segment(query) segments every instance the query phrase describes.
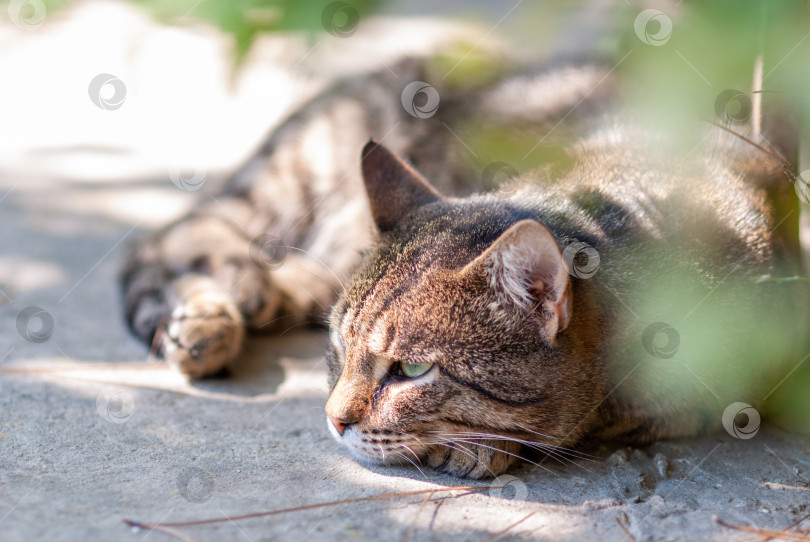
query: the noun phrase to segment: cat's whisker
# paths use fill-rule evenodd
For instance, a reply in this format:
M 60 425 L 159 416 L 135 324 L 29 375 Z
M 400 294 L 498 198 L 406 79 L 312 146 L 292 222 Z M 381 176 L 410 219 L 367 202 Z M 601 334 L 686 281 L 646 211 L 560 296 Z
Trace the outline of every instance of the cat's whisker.
M 414 439 L 421 444 L 422 443 L 422 439 L 421 439 L 416 435 L 411 435 L 409 434 L 407 435 Z
M 419 457 L 414 451 L 413 449 L 408 446 L 404 444 L 399 445 L 408 451 L 414 456 L 415 460 L 420 462 L 421 464 L 421 460 Z
M 454 442 L 458 442 L 489 449 L 493 451 L 514 457 L 517 459 L 521 460 L 543 469 L 556 476 L 559 475 L 550 469 L 528 459 L 520 455 L 488 445 L 482 443 L 461 439 L 455 439 Z
M 559 456 L 569 461 L 573 464 L 575 462 L 569 456 L 579 460 L 594 461 L 598 461 L 598 459 L 567 448 L 545 443 L 540 443 L 508 436 L 492 435 L 484 434 L 477 437 L 484 438 L 508 440 L 520 443 L 525 446 L 555 456 Z
M 600 461 L 602 458 L 572 449 L 549 444 L 540 444 L 545 447 L 553 447 L 557 450 L 561 451 L 565 451 L 581 459 L 596 461 Z M 547 438 L 558 440 L 561 438 L 532 430 L 519 424 L 513 422 L 515 425 L 528 433 Z
M 344 293 L 346 293 L 346 288 L 342 281 L 339 277 L 329 265 L 324 262 L 319 258 L 313 254 L 306 250 L 299 247 L 289 246 L 285 246 L 284 249 L 289 249 L 296 250 L 306 255 L 324 267 L 333 276 Z
M 297 323 L 289 327 L 278 335 L 280 337 L 284 335 L 290 331 L 296 328 L 303 326 L 313 325 L 317 325 L 319 322 L 315 320 L 307 320 L 309 321 L 305 321 Z
M 402 431 L 398 432 L 399 435 L 403 435 L 413 439 L 422 444 L 422 440 L 418 437 L 420 436 L 407 432 L 403 432 Z
M 422 474 L 423 477 L 427 479 L 427 476 L 417 463 L 410 459 L 406 454 L 399 452 L 393 451 L 394 454 L 402 458 L 407 461 Z
M 496 452 L 500 452 L 518 459 L 524 461 L 534 464 L 539 467 L 548 470 L 540 465 L 537 465 L 533 462 L 517 454 L 516 454 L 490 446 L 484 444 L 456 438 L 444 439 L 444 442 L 448 442 L 452 444 L 461 443 L 467 444 L 473 446 L 477 446 L 490 449 Z M 453 449 L 457 449 L 461 451 L 466 449 L 462 447 L 453 446 Z M 489 472 L 494 476 L 496 475 L 492 470 L 488 468 Z M 441 442 L 433 442 L 436 444 L 444 444 Z M 472 457 L 472 451 L 468 454 Z M 477 457 L 474 458 L 478 461 Z
M 542 444 L 502 435 L 469 432 L 467 433 L 448 433 L 444 434 L 445 438 L 461 437 L 458 440 L 472 444 L 474 440 L 488 440 L 511 441 L 539 451 L 543 453 L 562 464 L 570 464 L 588 472 L 592 472 L 591 470 L 570 458 L 563 455 L 565 453 L 573 455 L 577 459 L 596 461 L 593 459 L 577 457 L 576 452 L 572 450 L 561 449 L 555 446 Z M 546 468 L 520 456 L 516 456 L 523 460 L 541 467 Z M 486 445 L 474 443 L 477 445 L 485 446 Z
M 547 443 L 540 443 L 511 436 L 477 432 L 454 432 L 452 433 L 444 433 L 447 435 L 453 435 L 469 437 L 476 437 L 489 439 L 510 440 L 544 452 L 551 450 L 558 453 L 571 456 L 577 459 L 599 462 L 601 458 L 580 452 L 576 450 Z
M 547 457 L 550 457 L 562 465 L 569 465 L 575 466 L 589 473 L 593 474 L 592 470 L 587 468 L 578 461 L 576 461 L 549 447 L 535 446 L 531 446 L 531 447 L 542 453 Z
M 478 457 L 469 450 L 463 447 L 454 445 L 454 441 L 449 440 L 442 442 L 437 441 L 430 444 L 433 444 L 445 447 L 452 451 L 457 451 L 464 454 L 468 456 L 474 460 L 476 464 L 480 463 Z M 494 477 L 497 477 L 496 473 L 489 468 L 490 467 L 485 467 L 488 472 Z
M 551 451 L 565 457 L 570 461 L 574 459 L 599 463 L 602 462 L 602 458 L 582 453 L 575 450 L 562 447 L 553 446 L 540 443 L 526 443 L 526 445 L 536 449 L 539 451 L 547 452 Z
M 525 427 L 515 422 L 510 422 L 524 431 L 532 434 L 546 438 L 557 440 L 560 440 L 560 437 L 558 437 L 535 431 Z

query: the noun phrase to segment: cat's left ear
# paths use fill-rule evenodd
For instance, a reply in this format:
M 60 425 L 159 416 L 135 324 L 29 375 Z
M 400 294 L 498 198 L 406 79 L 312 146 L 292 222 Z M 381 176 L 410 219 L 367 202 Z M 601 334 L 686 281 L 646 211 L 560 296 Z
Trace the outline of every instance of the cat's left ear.
M 548 228 L 534 220 L 525 219 L 515 224 L 508 229 L 482 254 L 464 268 L 463 273 L 483 273 L 490 287 L 496 291 L 503 303 L 515 306 L 524 311 L 538 310 L 547 315 L 542 324 L 547 337 L 551 339 L 569 326 L 572 309 L 571 286 L 567 267 L 559 246 Z
M 367 143 L 362 151 L 361 168 L 374 222 L 380 231 L 384 233 L 397 227 L 406 216 L 421 206 L 441 199 L 441 195 L 415 170 L 382 145 L 372 140 Z

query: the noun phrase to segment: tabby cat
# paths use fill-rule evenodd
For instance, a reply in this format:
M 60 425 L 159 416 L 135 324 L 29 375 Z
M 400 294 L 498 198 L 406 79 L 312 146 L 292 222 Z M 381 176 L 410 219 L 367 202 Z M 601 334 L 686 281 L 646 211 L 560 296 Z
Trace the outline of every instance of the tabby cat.
M 328 318 L 330 342 L 327 358 L 332 391 L 326 406 L 329 430 L 358 459 L 386 463 L 413 462 L 471 478 L 498 475 L 533 448 L 556 456 L 586 438 L 618 438 L 637 443 L 718 429 L 727 405 L 742 402 L 758 405 L 795 361 L 796 341 L 806 328 L 806 293 L 795 284 L 756 279 L 800 273 L 795 200 L 783 158 L 760 145 L 720 127 L 705 127 L 689 152 L 608 107 L 619 85 L 595 65 L 570 65 L 504 77 L 478 88 L 438 88 L 442 103 L 435 115 L 424 119 L 402 107 L 402 89 L 412 81 L 431 80 L 422 63 L 409 60 L 390 71 L 349 79 L 310 102 L 273 133 L 251 161 L 235 175 L 224 192 L 174 224 L 136 243 L 122 275 L 127 318 L 136 336 L 157 346 L 168 363 L 193 379 L 217 373 L 237 360 L 246 332 L 269 332 Z M 490 193 L 481 190 L 480 169 L 457 137 L 486 130 L 494 134 L 520 134 L 531 142 L 552 131 L 556 141 L 571 141 L 566 153 L 541 156 L 543 161 Z

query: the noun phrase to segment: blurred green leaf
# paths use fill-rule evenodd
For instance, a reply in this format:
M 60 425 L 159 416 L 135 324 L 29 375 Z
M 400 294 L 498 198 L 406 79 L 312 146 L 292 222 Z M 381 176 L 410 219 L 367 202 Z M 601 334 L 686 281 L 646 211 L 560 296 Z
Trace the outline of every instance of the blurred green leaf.
M 299 0 L 234 0 L 230 1 L 216 0 L 138 0 L 137 3 L 159 20 L 170 23 L 178 23 L 190 20 L 199 20 L 211 23 L 233 37 L 237 64 L 242 60 L 260 33 L 293 31 L 314 33 L 345 30 L 349 33 L 370 9 L 379 4 L 379 0 L 317 0 L 304 2 Z M 325 12 L 328 16 L 328 21 L 324 19 Z
M 170 0 L 134 0 L 134 4 L 161 22 L 169 24 L 186 24 L 197 21 L 212 24 L 233 38 L 235 63 L 240 64 L 259 34 L 274 32 L 304 32 L 313 34 L 330 32 L 334 35 L 350 35 L 353 30 L 370 11 L 381 4 L 382 0 Z M 61 0 L 41 0 L 50 14 L 77 2 Z

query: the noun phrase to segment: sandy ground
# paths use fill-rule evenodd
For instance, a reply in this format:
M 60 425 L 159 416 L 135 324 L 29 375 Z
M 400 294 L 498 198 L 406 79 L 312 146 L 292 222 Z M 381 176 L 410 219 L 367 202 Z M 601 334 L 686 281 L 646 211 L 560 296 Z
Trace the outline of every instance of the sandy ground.
M 219 174 L 234 166 L 282 112 L 329 79 L 289 75 L 289 65 L 255 63 L 232 92 L 220 83 L 205 86 L 223 66 L 214 37 L 172 36 L 142 20 L 140 32 L 120 34 L 97 55 L 82 56 L 77 49 L 71 70 L 56 78 L 61 60 L 45 55 L 35 71 L 30 64 L 57 41 L 55 35 L 94 30 L 89 12 L 55 23 L 51 33 L 21 37 L 15 27 L 1 28 L 0 38 L 19 45 L 0 54 L 4 74 L 17 73 L 17 86 L 3 86 L 3 153 L 0 157 L 0 371 L 0 540 L 169 540 L 165 534 L 127 527 L 124 518 L 150 522 L 195 520 L 384 494 L 445 488 L 469 482 L 413 468 L 365 466 L 352 461 L 328 436 L 323 411 L 327 393 L 322 350 L 326 337 L 314 331 L 254 342 L 232 379 L 189 384 L 160 365 L 149 363 L 146 349 L 126 334 L 115 279 L 123 246 L 137 234 L 176 215 L 215 187 Z M 593 460 L 521 466 L 495 482 L 475 482 L 480 491 L 412 495 L 179 529 L 196 540 L 491 540 L 495 538 L 551 540 L 736 540 L 750 536 L 719 525 L 713 516 L 732 524 L 780 529 L 810 513 L 810 439 L 766 426 L 747 441 L 722 434 L 695 440 L 660 443 L 644 449 L 596 449 Z M 104 111 L 87 101 L 87 80 L 98 72 L 129 73 L 127 101 L 119 111 Z M 171 39 L 188 48 L 160 61 L 120 53 L 133 41 Z M 177 166 L 177 157 L 209 175 L 201 192 L 186 193 L 169 182 L 166 171 Z M 41 307 L 49 336 L 36 337 L 37 327 L 19 329 L 18 318 L 29 307 Z M 172 78 L 162 102 L 151 84 L 160 68 Z M 189 66 L 180 61 L 184 54 L 206 50 L 213 60 Z M 115 8 L 104 17 L 139 21 L 132 13 Z M 220 150 L 203 154 L 193 149 L 205 142 Z M 186 101 L 177 69 L 195 98 Z M 217 112 L 200 112 L 204 103 L 219 103 Z

